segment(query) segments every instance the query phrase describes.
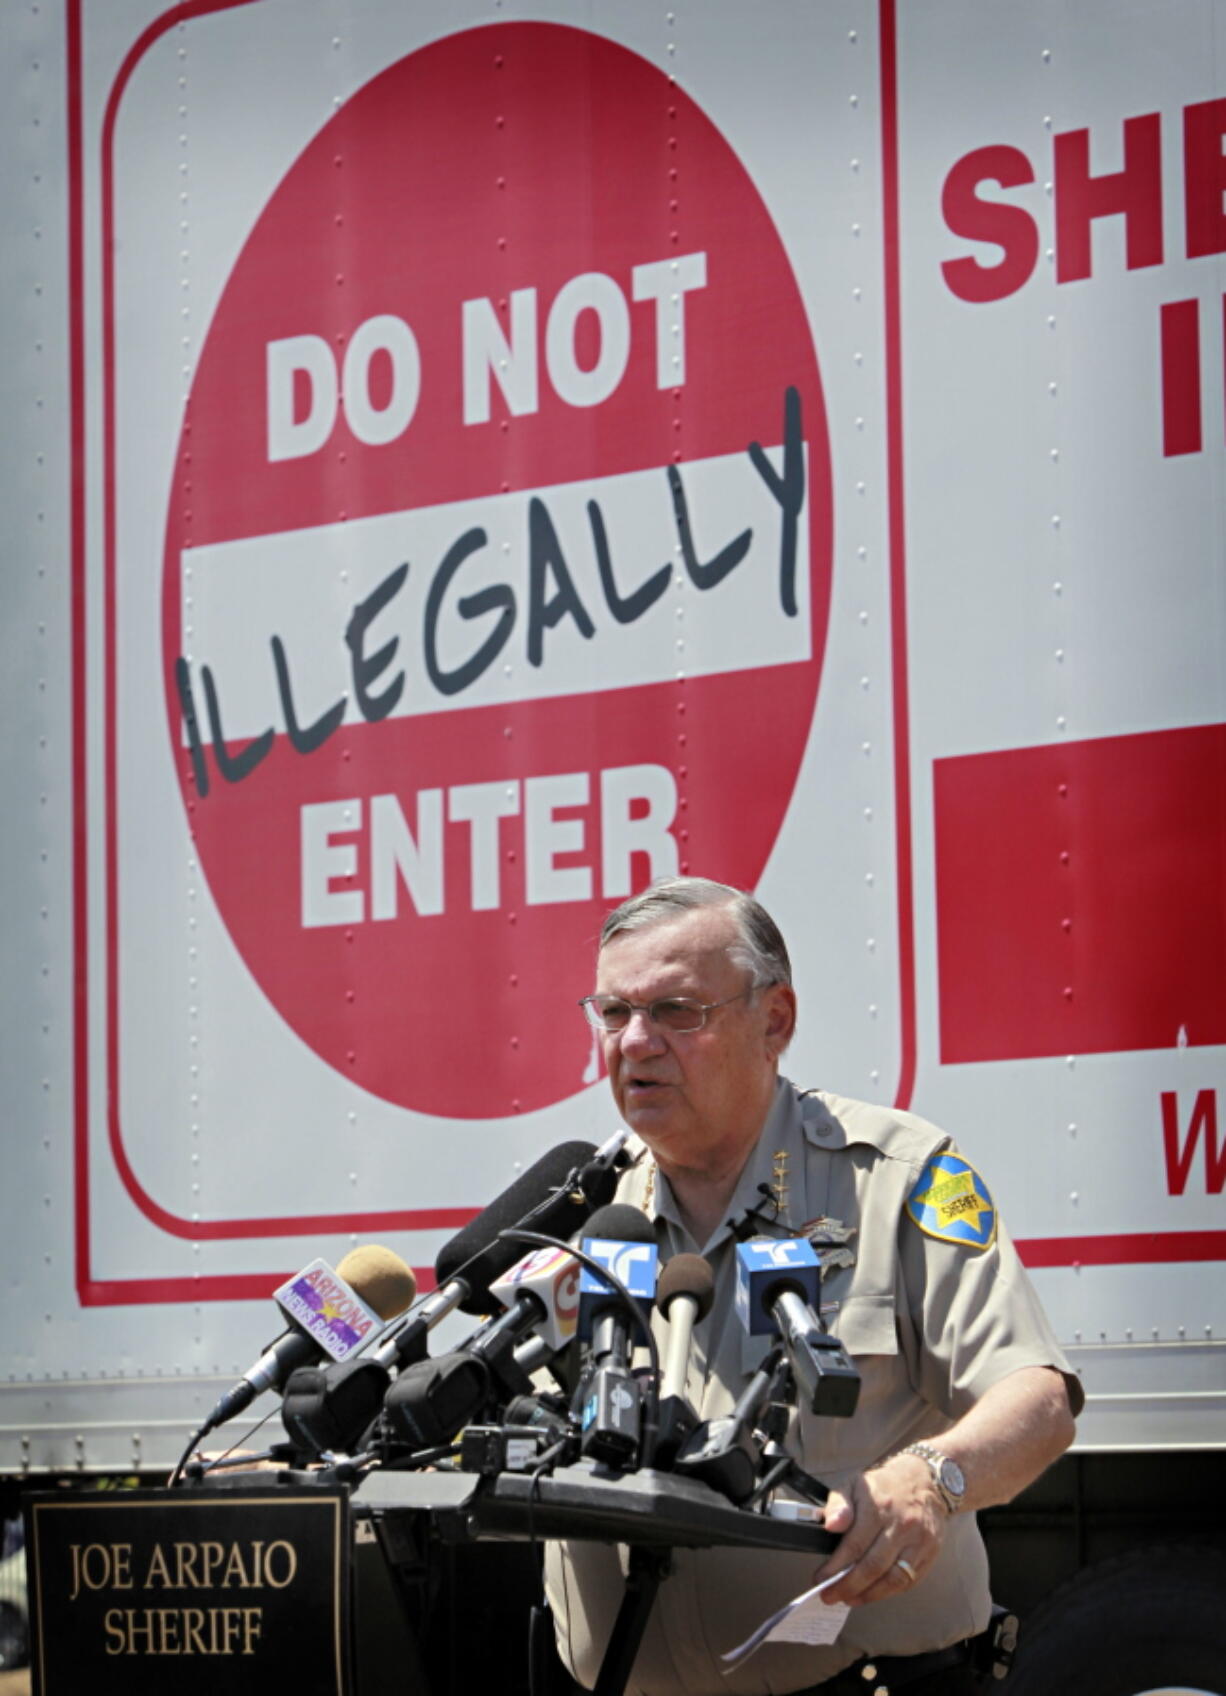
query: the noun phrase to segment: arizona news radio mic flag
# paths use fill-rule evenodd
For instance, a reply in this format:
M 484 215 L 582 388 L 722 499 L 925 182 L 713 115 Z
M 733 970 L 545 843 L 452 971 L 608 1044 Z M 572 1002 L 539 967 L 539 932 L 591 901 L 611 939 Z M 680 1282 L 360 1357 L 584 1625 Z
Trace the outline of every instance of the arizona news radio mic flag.
M 327 1356 L 337 1363 L 350 1359 L 381 1333 L 386 1323 L 407 1310 L 417 1290 L 413 1272 L 398 1255 L 379 1245 L 362 1245 L 348 1252 L 335 1270 L 318 1258 L 272 1293 L 290 1325 L 216 1404 L 194 1438 L 192 1443 L 240 1413 L 265 1389 L 280 1387 L 296 1369 Z

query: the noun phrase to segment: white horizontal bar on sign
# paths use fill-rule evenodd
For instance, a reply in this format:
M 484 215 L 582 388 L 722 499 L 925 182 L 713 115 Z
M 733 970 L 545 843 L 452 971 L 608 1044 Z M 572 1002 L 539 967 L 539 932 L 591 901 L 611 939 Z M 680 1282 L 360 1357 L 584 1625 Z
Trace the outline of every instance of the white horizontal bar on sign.
M 746 452 L 686 464 L 677 468 L 697 570 L 687 570 L 672 483 L 665 467 L 198 547 L 182 554 L 184 651 L 194 673 L 210 668 L 227 740 L 286 728 L 271 640 L 279 639 L 298 724 L 307 726 L 345 696 L 345 722 L 361 722 L 354 672 L 362 666 L 366 693 L 377 698 L 404 673 L 395 716 L 581 694 L 810 659 L 808 496 L 798 518 L 794 560 L 787 562 L 783 506 Z M 368 603 L 376 607 L 355 643 L 354 612 Z M 726 549 L 739 555 L 721 576 L 714 565 Z M 395 639 L 398 647 L 375 669 L 370 660 Z M 766 451 L 777 474 L 782 471 L 782 448 Z M 202 714 L 201 735 L 213 739 Z

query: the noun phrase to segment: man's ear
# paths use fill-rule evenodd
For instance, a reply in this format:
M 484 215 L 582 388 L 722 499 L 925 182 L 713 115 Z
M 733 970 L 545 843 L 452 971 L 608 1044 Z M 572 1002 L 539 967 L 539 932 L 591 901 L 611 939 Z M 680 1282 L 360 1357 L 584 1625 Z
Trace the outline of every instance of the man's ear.
M 797 1005 L 795 992 L 791 985 L 779 983 L 769 986 L 762 993 L 767 1016 L 766 1031 L 766 1041 L 768 1056 L 773 1061 L 778 1059 L 790 1042 L 796 1025 Z

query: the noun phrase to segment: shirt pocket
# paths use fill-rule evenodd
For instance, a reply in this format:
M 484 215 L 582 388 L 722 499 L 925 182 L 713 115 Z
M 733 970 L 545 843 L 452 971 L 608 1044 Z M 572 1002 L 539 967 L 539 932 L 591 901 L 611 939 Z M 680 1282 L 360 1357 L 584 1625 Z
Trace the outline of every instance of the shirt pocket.
M 849 1418 L 815 1417 L 807 1407 L 797 1408 L 791 1451 L 808 1472 L 829 1484 L 843 1484 L 847 1476 L 876 1462 L 888 1445 L 888 1435 L 896 1424 L 902 1399 L 911 1395 L 896 1327 L 893 1294 L 851 1293 L 837 1304 L 823 1302 L 822 1323 L 840 1341 L 860 1373 L 861 1385 L 855 1413 Z
M 821 1315 L 822 1324 L 837 1337 L 849 1354 L 855 1357 L 878 1355 L 898 1355 L 899 1349 L 893 1294 L 854 1293 L 839 1301 L 823 1301 Z

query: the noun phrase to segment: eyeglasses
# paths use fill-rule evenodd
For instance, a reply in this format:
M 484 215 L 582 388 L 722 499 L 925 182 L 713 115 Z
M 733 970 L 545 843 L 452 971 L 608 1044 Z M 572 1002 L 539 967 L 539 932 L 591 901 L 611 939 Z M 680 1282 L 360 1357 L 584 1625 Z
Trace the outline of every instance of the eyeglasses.
M 648 1004 L 633 1004 L 623 998 L 611 995 L 595 995 L 584 998 L 579 1002 L 591 1026 L 597 1030 L 619 1034 L 627 1028 L 634 1013 L 644 1012 L 650 1021 L 671 1032 L 682 1033 L 697 1031 L 705 1025 L 709 1012 L 754 993 L 752 986 L 718 1002 L 706 1004 L 686 997 L 663 998 Z

